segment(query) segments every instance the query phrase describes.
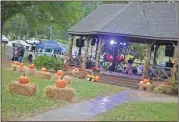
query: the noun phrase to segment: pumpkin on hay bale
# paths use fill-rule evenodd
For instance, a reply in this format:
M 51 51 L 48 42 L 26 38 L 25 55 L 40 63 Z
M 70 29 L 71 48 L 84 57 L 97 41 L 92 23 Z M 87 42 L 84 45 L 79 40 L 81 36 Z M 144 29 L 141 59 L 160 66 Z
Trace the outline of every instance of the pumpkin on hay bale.
M 10 83 L 9 86 L 9 93 L 15 94 L 13 93 L 18 94 L 20 94 L 26 96 L 31 96 L 35 95 L 37 89 L 37 85 L 33 84 L 22 84 L 17 81 Z
M 45 90 L 45 96 L 53 99 L 58 99 L 63 100 L 72 101 L 75 96 L 75 92 L 73 88 L 61 88 L 54 86 L 48 86 Z
M 153 91 L 154 89 L 154 85 L 152 84 L 143 84 L 139 83 L 138 86 L 138 90 L 142 90 L 146 91 L 144 90 L 149 91 Z

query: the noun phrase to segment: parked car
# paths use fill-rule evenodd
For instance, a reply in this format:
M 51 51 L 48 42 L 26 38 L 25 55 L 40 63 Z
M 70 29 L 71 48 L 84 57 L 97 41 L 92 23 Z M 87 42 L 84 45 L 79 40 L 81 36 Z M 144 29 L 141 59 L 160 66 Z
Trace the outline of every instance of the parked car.
M 26 40 L 26 43 L 31 44 L 35 44 L 33 43 L 37 44 L 40 43 L 40 40 L 36 38 L 31 38 L 30 40 Z
M 2 35 L 2 41 L 1 42 L 6 44 L 10 41 L 9 40 L 6 36 Z

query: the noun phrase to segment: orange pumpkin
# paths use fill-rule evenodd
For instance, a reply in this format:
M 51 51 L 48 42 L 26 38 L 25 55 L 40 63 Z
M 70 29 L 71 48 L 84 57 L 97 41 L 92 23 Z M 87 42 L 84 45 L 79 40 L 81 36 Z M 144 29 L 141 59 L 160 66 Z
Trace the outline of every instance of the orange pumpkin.
M 88 74 L 87 75 L 86 77 L 90 77 L 92 75 Z
M 57 72 L 57 76 L 63 76 L 64 74 L 63 70 L 58 70 Z
M 66 80 L 62 79 L 58 79 L 56 82 L 56 87 L 63 88 L 65 88 L 67 83 Z
M 28 65 L 29 69 L 34 69 L 35 67 L 35 65 L 34 64 L 30 64 Z
M 25 76 L 25 73 L 24 76 L 20 76 L 18 80 L 20 82 L 18 83 L 24 84 L 28 84 L 29 82 L 29 78 Z
M 144 79 L 144 83 L 148 83 L 149 81 L 149 79 Z
M 20 63 L 20 66 L 23 67 L 25 65 L 22 63 Z
M 95 76 L 95 81 L 99 81 L 100 77 L 99 76 Z
M 41 68 L 42 73 L 43 72 L 47 72 L 47 69 L 43 67 L 44 68 Z
M 21 63 L 17 61 L 12 62 L 17 65 L 19 65 Z

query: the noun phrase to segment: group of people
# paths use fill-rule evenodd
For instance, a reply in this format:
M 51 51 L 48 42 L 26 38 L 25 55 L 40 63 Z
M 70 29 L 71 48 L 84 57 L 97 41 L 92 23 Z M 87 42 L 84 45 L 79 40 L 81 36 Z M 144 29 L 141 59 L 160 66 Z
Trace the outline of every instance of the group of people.
M 19 61 L 21 63 L 23 59 L 25 50 L 24 47 L 15 47 L 15 44 L 13 44 L 13 56 L 11 60 L 14 61 Z

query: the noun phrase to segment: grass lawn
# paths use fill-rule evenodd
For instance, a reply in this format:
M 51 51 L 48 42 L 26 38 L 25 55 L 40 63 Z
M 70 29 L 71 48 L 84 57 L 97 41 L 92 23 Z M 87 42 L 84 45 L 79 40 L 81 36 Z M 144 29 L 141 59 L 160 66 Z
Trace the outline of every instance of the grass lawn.
M 32 76 L 29 77 L 33 83 L 37 84 L 38 86 L 38 90 L 35 96 L 30 97 L 26 97 L 21 95 L 13 94 L 8 93 L 8 84 L 11 82 L 16 80 L 22 74 L 20 73 L 11 71 L 6 68 L 10 67 L 6 64 L 2 64 L 2 120 L 16 120 L 22 117 L 22 118 L 26 118 L 31 116 L 31 115 L 46 111 L 50 109 L 70 104 L 69 102 L 57 100 L 53 100 L 45 97 L 44 92 L 44 88 L 50 85 L 52 86 L 56 84 L 50 80 L 43 80 L 43 79 Z M 84 101 L 82 100 L 87 100 L 100 96 L 109 95 L 118 92 L 122 90 L 122 88 L 115 86 L 104 84 L 90 82 L 76 78 L 73 78 L 73 83 L 69 86 L 67 87 L 72 87 L 75 89 L 76 93 L 76 97 L 75 102 Z
M 95 116 L 97 117 L 92 118 L 92 120 L 99 121 L 178 121 L 178 107 L 177 103 L 154 103 L 150 102 L 152 103 L 124 103 L 102 114 Z

